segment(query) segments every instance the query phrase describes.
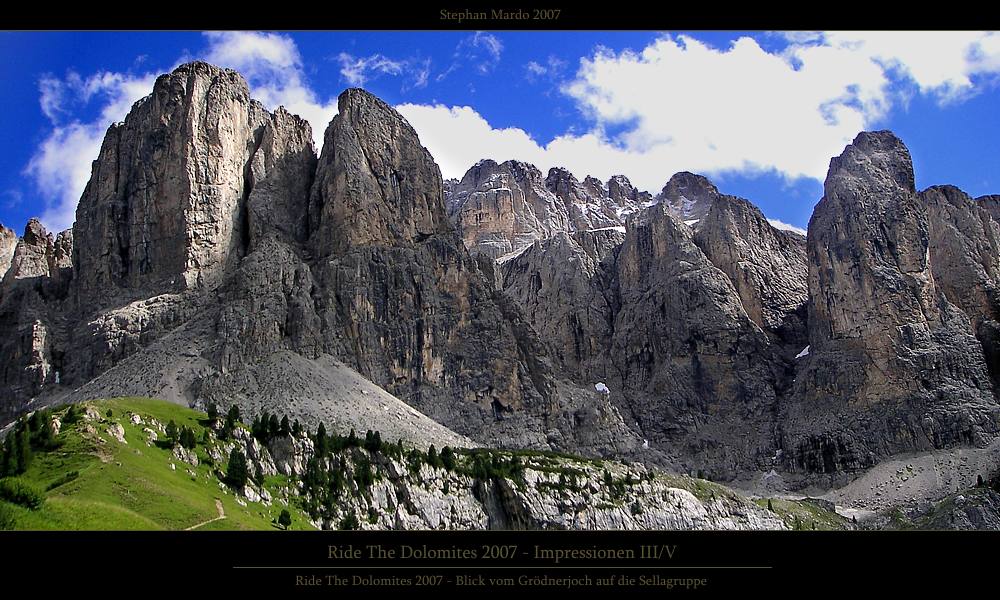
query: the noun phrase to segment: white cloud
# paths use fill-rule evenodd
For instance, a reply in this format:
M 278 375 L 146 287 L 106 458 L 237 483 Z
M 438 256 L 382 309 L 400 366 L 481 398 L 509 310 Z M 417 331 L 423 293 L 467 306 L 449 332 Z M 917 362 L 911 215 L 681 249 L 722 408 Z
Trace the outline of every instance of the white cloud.
M 25 174 L 31 178 L 44 199 L 44 207 L 40 218 L 48 230 L 57 231 L 69 228 L 75 219 L 76 205 L 90 177 L 92 162 L 97 157 L 108 125 L 123 119 L 134 102 L 149 93 L 156 75 L 149 73 L 138 75 L 104 72 L 97 73 L 85 79 L 75 72 L 70 71 L 63 80 L 47 75 L 39 79 L 40 107 L 54 128 L 36 150 L 25 169 Z M 93 101 L 100 101 L 101 105 L 96 117 L 90 120 L 73 119 L 64 122 L 74 111 L 85 107 Z
M 980 88 L 985 75 L 1000 72 L 1000 34 L 967 32 L 891 33 L 783 34 L 791 42 L 781 51 L 766 51 L 753 38 L 743 37 L 724 48 L 716 48 L 687 36 L 664 36 L 638 52 L 601 49 L 581 60 L 576 74 L 561 87 L 590 121 L 589 131 L 562 135 L 541 144 L 521 129 L 495 129 L 471 107 L 421 106 L 406 105 L 401 108 L 441 165 L 446 177 L 458 177 L 479 158 L 518 159 L 536 163 L 540 167 L 565 166 L 581 177 L 587 173 L 602 178 L 622 172 L 640 187 L 655 191 L 676 171 L 687 170 L 709 174 L 776 172 L 791 181 L 801 177 L 823 180 L 831 156 L 838 155 L 859 131 L 879 125 L 903 97 L 907 85 L 944 102 L 958 100 Z M 534 60 L 525 66 L 526 78 L 550 74 L 553 67 Z
M 473 163 L 486 157 L 499 161 L 516 158 L 542 166 L 546 160 L 546 151 L 531 139 L 527 133 L 518 128 L 495 129 L 471 107 L 448 107 L 441 105 L 402 104 L 395 107 L 417 130 L 421 142 L 431 153 L 440 167 L 445 178 L 460 178 Z
M 372 74 L 380 74 L 399 75 L 403 74 L 404 62 L 390 59 L 380 54 L 375 54 L 368 57 L 355 57 L 345 52 L 341 52 L 338 56 L 338 61 L 341 66 L 340 72 L 349 85 L 356 86 L 363 86 Z
M 462 42 L 467 52 L 467 57 L 476 63 L 477 70 L 482 74 L 486 74 L 492 71 L 500 61 L 503 48 L 502 42 L 494 35 L 482 31 L 478 31 Z
M 307 120 L 312 126 L 314 142 L 318 151 L 321 147 L 326 127 L 337 112 L 337 98 L 321 99 L 308 84 L 301 57 L 294 40 L 287 36 L 269 33 L 228 31 L 224 32 L 208 32 L 204 34 L 210 45 L 202 55 L 206 61 L 221 66 L 232 68 L 245 76 L 251 89 L 251 95 L 260 101 L 271 111 L 282 105 L 290 112 Z
M 42 77 L 39 83 L 40 96 L 39 101 L 43 114 L 52 122 L 57 122 L 61 117 L 64 111 L 63 105 L 65 94 L 65 87 L 62 81 L 49 75 Z
M 471 64 L 479 75 L 489 75 L 500 62 L 504 46 L 499 38 L 486 32 L 478 31 L 463 39 L 457 44 L 453 57 L 453 62 L 447 69 L 436 77 L 436 81 L 442 81 L 459 69 L 465 63 Z
M 528 79 L 531 80 L 546 74 L 548 70 L 547 68 L 534 61 L 529 61 L 525 67 L 527 74 Z
M 974 81 L 979 75 L 996 74 L 1000 69 L 1000 34 L 993 32 L 960 31 L 940 32 L 895 31 L 891 32 L 838 32 L 821 34 L 820 42 L 835 48 L 845 49 L 874 61 L 888 70 L 896 70 L 900 75 L 913 81 L 922 93 L 934 96 L 942 103 L 952 102 L 974 92 L 976 86 Z
M 545 66 L 533 60 L 528 62 L 525 66 L 525 78 L 529 83 L 533 83 L 543 77 L 554 80 L 560 77 L 566 65 L 566 62 L 551 54 L 545 62 Z
M 807 231 L 800 227 L 783 222 L 777 219 L 768 219 L 768 221 L 771 225 L 777 229 L 782 230 L 794 232 L 804 236 L 807 235 Z
M 362 87 L 368 82 L 381 76 L 386 75 L 405 78 L 402 90 L 426 87 L 429 79 L 431 60 L 418 58 L 392 59 L 381 54 L 376 54 L 366 57 L 357 57 L 342 51 L 337 57 L 340 67 L 340 73 L 348 85 Z

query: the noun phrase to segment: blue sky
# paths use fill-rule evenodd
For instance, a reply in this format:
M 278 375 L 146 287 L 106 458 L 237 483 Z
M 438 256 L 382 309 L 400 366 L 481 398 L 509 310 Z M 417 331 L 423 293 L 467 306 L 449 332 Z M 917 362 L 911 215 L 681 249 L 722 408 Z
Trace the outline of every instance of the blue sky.
M 1000 192 L 1000 34 L 971 32 L 812 33 L 740 32 L 343 32 L 2 32 L 0 54 L 18 59 L 3 61 L 4 103 L 0 124 L 7 135 L 0 154 L 0 222 L 20 232 L 29 217 L 38 216 L 54 231 L 71 225 L 76 204 L 108 124 L 123 119 L 133 101 L 150 92 L 155 76 L 195 57 L 237 69 L 247 77 L 253 94 L 272 109 L 281 104 L 311 121 L 317 143 L 336 110 L 336 96 L 347 86 L 363 86 L 398 108 L 414 126 L 448 177 L 458 177 L 480 158 L 527 160 L 544 169 L 565 165 L 579 177 L 624 174 L 641 188 L 655 192 L 678 170 L 706 173 L 724 192 L 749 198 L 774 220 L 804 229 L 819 197 L 828 161 L 862 129 L 892 129 L 905 141 L 914 157 L 918 187 L 951 182 L 974 196 Z

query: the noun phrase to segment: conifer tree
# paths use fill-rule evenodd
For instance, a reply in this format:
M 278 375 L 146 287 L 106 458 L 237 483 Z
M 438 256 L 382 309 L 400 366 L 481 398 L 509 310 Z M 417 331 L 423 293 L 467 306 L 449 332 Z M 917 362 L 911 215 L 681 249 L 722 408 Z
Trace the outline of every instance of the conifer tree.
M 226 478 L 229 485 L 237 489 L 242 489 L 246 485 L 248 478 L 248 468 L 245 455 L 239 451 L 233 451 L 229 458 L 226 471 Z
M 177 426 L 174 420 L 170 420 L 166 427 L 165 433 L 167 437 L 172 443 L 176 443 L 179 434 Z
M 318 427 L 315 442 L 315 453 L 317 457 L 325 457 L 329 449 L 329 440 L 326 431 L 325 425 L 321 422 Z

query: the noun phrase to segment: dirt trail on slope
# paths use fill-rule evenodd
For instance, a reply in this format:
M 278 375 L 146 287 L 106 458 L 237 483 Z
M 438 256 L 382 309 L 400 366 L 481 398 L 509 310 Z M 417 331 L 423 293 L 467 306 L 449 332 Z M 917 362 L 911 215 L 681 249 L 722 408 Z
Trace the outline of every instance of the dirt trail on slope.
M 223 505 L 220 499 L 215 499 L 215 504 L 217 509 L 218 515 L 217 517 L 192 526 L 185 529 L 186 530 L 193 530 L 213 522 L 225 519 L 226 517 Z

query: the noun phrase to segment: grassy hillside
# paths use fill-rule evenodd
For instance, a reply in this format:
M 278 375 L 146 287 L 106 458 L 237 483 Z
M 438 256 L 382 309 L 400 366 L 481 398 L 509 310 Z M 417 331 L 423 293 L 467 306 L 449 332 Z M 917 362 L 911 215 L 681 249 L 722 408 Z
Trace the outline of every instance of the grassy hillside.
M 241 505 L 230 489 L 221 486 L 213 469 L 224 469 L 226 465 L 212 465 L 201 439 L 208 422 L 205 414 L 163 401 L 140 398 L 121 398 L 84 403 L 97 411 L 101 419 L 65 423 L 68 408 L 57 409 L 54 414 L 63 422 L 52 449 L 34 451 L 29 468 L 16 479 L 44 493 L 45 502 L 35 510 L 0 499 L 0 510 L 6 513 L 16 529 L 99 530 L 139 529 L 143 530 L 178 529 L 276 529 L 272 523 L 286 507 L 292 515 L 291 529 L 313 529 L 293 499 L 287 507 L 279 500 L 288 484 L 283 476 L 268 477 L 264 485 L 275 499 L 271 507 L 241 499 L 247 506 Z M 143 428 L 149 427 L 150 418 L 164 424 L 174 420 L 178 427 L 187 426 L 195 432 L 199 465 L 194 467 L 175 458 L 167 443 L 149 443 Z M 127 445 L 118 441 L 107 431 L 114 423 L 122 426 Z M 133 425 L 129 414 L 138 414 L 144 424 Z M 219 505 L 226 516 L 219 520 Z

